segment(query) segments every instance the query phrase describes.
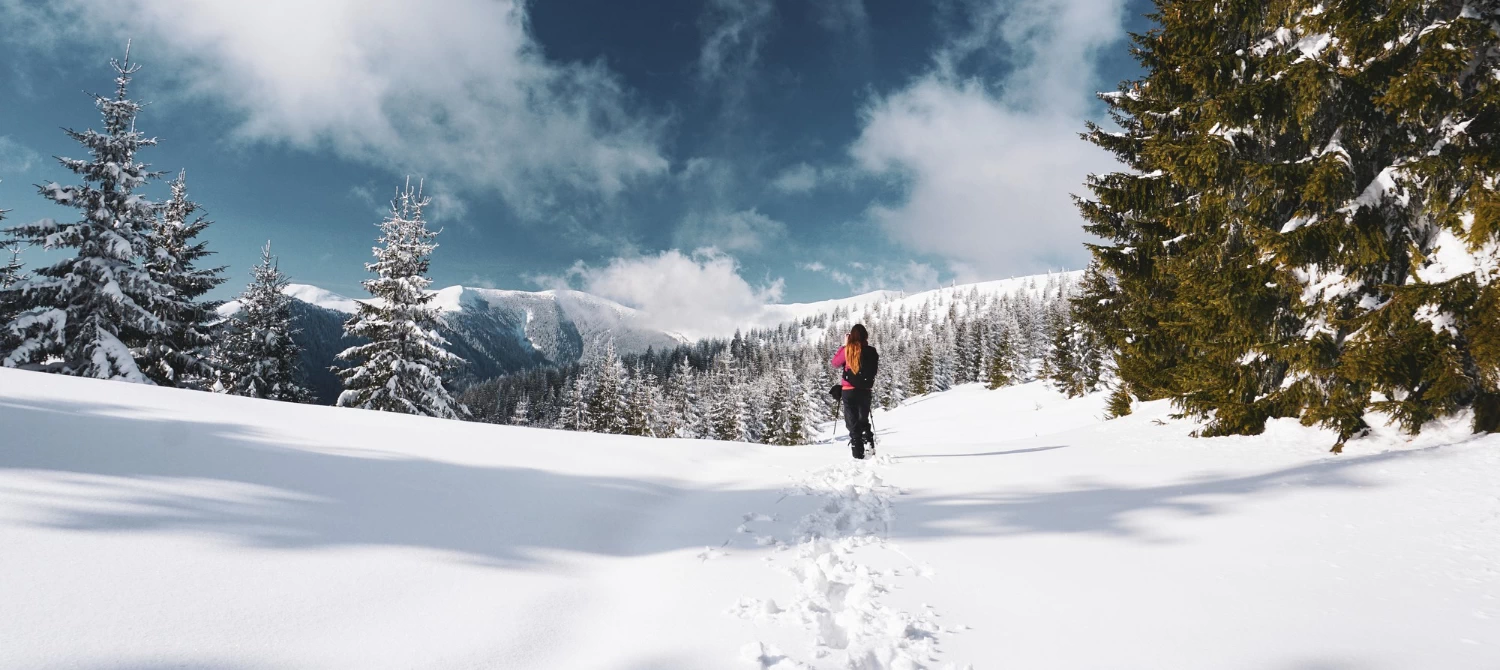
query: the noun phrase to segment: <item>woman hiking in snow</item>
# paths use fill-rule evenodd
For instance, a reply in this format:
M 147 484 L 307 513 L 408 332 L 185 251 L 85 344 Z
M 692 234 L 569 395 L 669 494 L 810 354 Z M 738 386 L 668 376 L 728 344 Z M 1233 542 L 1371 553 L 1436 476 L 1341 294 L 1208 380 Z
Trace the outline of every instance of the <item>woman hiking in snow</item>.
M 874 438 L 870 422 L 873 384 L 878 370 L 879 356 L 875 348 L 868 344 L 868 330 L 861 324 L 855 324 L 846 337 L 844 346 L 837 351 L 830 364 L 834 369 L 842 369 L 841 385 L 844 419 L 851 439 L 850 443 L 853 457 L 857 459 L 865 459 L 865 446 L 869 444 L 872 457 L 874 453 Z

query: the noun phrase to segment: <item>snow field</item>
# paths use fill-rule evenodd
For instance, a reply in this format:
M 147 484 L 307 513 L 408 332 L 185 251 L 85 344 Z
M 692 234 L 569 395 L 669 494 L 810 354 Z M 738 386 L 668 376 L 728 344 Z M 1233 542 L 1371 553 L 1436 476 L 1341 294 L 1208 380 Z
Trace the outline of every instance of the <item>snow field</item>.
M 1102 396 L 1068 400 L 1037 383 L 990 392 L 970 385 L 875 414 L 882 455 L 875 462 L 852 462 L 843 443 L 788 447 L 636 438 L 503 427 L 280 403 L 0 369 L 0 668 L 578 668 L 667 669 L 1258 668 L 1500 668 L 1500 438 L 1469 436 L 1461 419 L 1434 426 L 1414 441 L 1386 429 L 1331 456 L 1329 434 L 1280 421 L 1257 437 L 1201 440 L 1163 404 L 1146 404 L 1124 419 L 1102 422 Z

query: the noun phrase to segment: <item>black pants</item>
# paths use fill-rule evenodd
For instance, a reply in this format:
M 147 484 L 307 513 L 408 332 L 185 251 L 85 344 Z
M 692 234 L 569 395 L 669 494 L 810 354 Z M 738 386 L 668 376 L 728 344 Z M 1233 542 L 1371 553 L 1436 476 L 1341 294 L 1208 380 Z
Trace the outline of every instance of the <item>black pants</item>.
M 872 391 L 864 389 L 845 389 L 842 396 L 844 419 L 848 430 L 853 458 L 864 459 L 865 445 L 873 445 L 874 437 L 871 428 L 870 419 L 872 399 Z

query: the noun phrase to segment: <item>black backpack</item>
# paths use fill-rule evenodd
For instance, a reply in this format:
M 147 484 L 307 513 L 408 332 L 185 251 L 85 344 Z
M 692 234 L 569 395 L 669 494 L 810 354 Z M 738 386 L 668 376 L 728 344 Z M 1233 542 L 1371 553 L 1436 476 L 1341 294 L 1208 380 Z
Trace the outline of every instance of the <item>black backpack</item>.
M 859 373 L 855 374 L 845 367 L 842 373 L 842 379 L 847 382 L 856 389 L 865 390 L 873 389 L 875 378 L 878 373 L 879 361 L 879 356 L 874 347 L 864 346 L 861 356 L 861 369 Z

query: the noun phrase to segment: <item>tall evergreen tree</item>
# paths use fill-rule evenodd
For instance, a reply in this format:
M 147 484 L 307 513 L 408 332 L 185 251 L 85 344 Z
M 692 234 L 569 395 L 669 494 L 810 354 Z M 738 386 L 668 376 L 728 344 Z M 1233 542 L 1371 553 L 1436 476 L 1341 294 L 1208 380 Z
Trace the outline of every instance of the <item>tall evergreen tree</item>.
M 530 425 L 531 421 L 529 397 L 522 396 L 516 404 L 510 416 L 509 421 L 511 425 L 523 426 Z
M 21 260 L 21 250 L 18 244 L 0 245 L 0 258 L 9 257 L 0 268 L 0 353 L 11 350 L 15 345 L 14 338 L 9 327 L 20 311 L 18 297 L 6 291 L 29 278 L 24 272 L 24 265 Z M 5 213 L 9 210 L 0 210 L 0 221 L 3 221 Z
M 723 441 L 746 441 L 748 437 L 748 427 L 745 422 L 746 412 L 744 396 L 744 385 L 739 381 L 735 367 L 736 357 L 727 352 L 716 361 L 709 383 L 706 387 L 712 395 L 709 401 L 708 433 L 707 437 Z
M 629 415 L 629 385 L 625 368 L 617 353 L 612 339 L 606 339 L 590 365 L 584 366 L 583 371 L 590 379 L 590 390 L 587 399 L 589 422 L 587 430 L 600 433 L 623 434 L 628 433 Z
M 993 390 L 1013 384 L 1017 375 L 1014 368 L 1015 350 L 1010 328 L 1002 326 L 994 328 L 987 357 L 984 381 L 988 389 Z
M 671 375 L 667 383 L 664 420 L 669 430 L 665 434 L 675 437 L 693 439 L 707 437 L 704 427 L 706 423 L 699 395 L 699 387 L 695 382 L 695 373 L 685 356 Z
M 580 381 L 575 377 L 566 383 L 563 393 L 559 399 L 560 411 L 556 427 L 562 430 L 581 431 L 590 429 L 590 419 L 587 408 L 586 393 L 583 389 Z
M 186 386 L 198 384 L 214 376 L 210 359 L 213 340 L 212 327 L 219 319 L 217 312 L 220 302 L 202 299 L 204 295 L 224 282 L 223 267 L 199 268 L 196 263 L 213 253 L 207 250 L 206 242 L 195 240 L 212 222 L 201 214 L 194 216 L 200 205 L 188 199 L 184 170 L 170 183 L 172 198 L 164 204 L 149 235 L 145 267 L 154 281 L 170 290 L 170 295 L 161 301 L 157 314 L 164 327 L 161 331 L 150 335 L 134 351 L 139 366 L 157 385 Z
M 1122 391 L 1141 399 L 1167 398 L 1207 423 L 1204 435 L 1260 432 L 1267 417 L 1294 416 L 1335 429 L 1339 443 L 1365 430 L 1367 410 L 1383 409 L 1412 431 L 1433 417 L 1474 404 L 1477 429 L 1493 429 L 1499 357 L 1486 348 L 1499 322 L 1486 270 L 1495 261 L 1500 85 L 1496 3 L 1405 0 L 1330 3 L 1307 0 L 1209 3 L 1161 0 L 1154 18 L 1161 27 L 1135 38 L 1135 53 L 1148 74 L 1104 97 L 1124 133 L 1091 126 L 1087 139 L 1113 153 L 1133 171 L 1092 177 L 1093 199 L 1079 202 L 1091 232 L 1108 241 L 1093 248 L 1099 267 L 1112 281 L 1087 287 L 1083 301 L 1110 301 L 1112 315 L 1097 309 L 1087 318 L 1113 351 Z
M 241 396 L 293 402 L 310 402 L 311 394 L 298 379 L 300 348 L 294 340 L 290 298 L 283 293 L 288 281 L 280 272 L 269 241 L 262 251 L 262 260 L 252 271 L 252 281 L 238 299 L 239 309 L 225 324 L 214 357 L 219 379 L 216 388 L 222 392 Z
M 628 435 L 656 437 L 657 420 L 655 414 L 658 404 L 657 397 L 657 381 L 655 376 L 640 370 L 630 378 L 629 390 L 625 405 L 623 433 Z
M 796 412 L 790 386 L 786 383 L 790 375 L 789 370 L 782 370 L 771 384 L 762 422 L 763 428 L 762 443 L 787 446 L 800 443 L 799 429 L 795 425 L 794 415 Z
M 430 303 L 433 296 L 425 290 L 431 281 L 426 277 L 437 232 L 427 230 L 422 210 L 430 201 L 408 182 L 392 203 L 390 215 L 380 224 L 379 246 L 372 250 L 377 260 L 365 268 L 378 276 L 362 283 L 376 300 L 362 302 L 344 328 L 347 336 L 369 340 L 366 344 L 352 346 L 338 355 L 352 366 L 336 370 L 346 389 L 338 397 L 339 406 L 457 419 L 468 411 L 452 397 L 446 387 L 443 376 L 460 360 L 442 347 L 446 343 L 436 330 L 437 310 Z
M 937 391 L 934 379 L 935 371 L 934 356 L 931 346 L 924 346 L 918 355 L 915 363 L 910 369 L 910 376 L 908 385 L 910 392 L 913 396 L 920 396 L 929 394 Z
M 3 361 L 4 366 L 44 366 L 69 375 L 149 383 L 126 343 L 164 332 L 165 326 L 158 316 L 171 291 L 154 280 L 140 262 L 150 247 L 148 239 L 156 207 L 136 191 L 158 175 L 136 160 L 138 150 L 157 144 L 136 129 L 135 122 L 142 105 L 128 98 L 128 86 L 140 66 L 130 63 L 128 46 L 124 61 L 110 61 L 116 73 L 114 97 L 94 96 L 103 120 L 103 131 L 65 131 L 89 151 L 89 160 L 60 158 L 62 166 L 81 177 L 83 184 L 66 186 L 51 182 L 38 188 L 43 196 L 57 204 L 79 210 L 82 218 L 69 224 L 48 219 L 8 229 L 13 239 L 49 249 L 76 249 L 74 254 L 35 271 L 35 276 L 7 289 L 0 299 L 21 311 L 11 324 L 14 341 Z M 61 361 L 57 366 L 45 366 L 53 357 Z

